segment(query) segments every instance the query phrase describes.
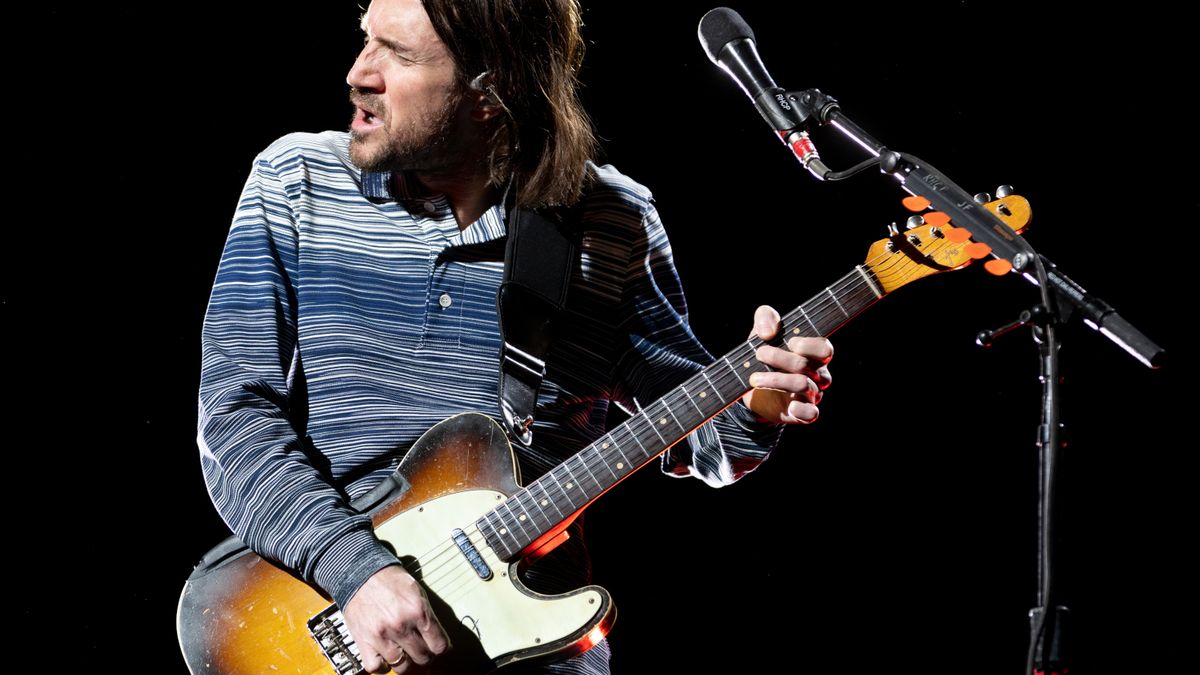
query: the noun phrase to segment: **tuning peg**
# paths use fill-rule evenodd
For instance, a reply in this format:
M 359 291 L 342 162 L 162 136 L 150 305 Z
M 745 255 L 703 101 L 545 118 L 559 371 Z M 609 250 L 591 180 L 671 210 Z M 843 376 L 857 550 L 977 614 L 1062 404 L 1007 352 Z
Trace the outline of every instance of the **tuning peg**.
M 988 193 L 982 192 L 974 195 L 973 197 L 974 201 L 980 204 L 985 204 L 992 201 L 992 196 Z
M 890 236 L 894 236 L 898 234 L 898 227 L 896 223 L 892 222 L 887 226 L 888 232 Z
M 914 215 L 907 218 L 906 223 L 906 229 L 913 229 L 922 225 L 925 224 L 925 220 L 922 216 L 918 215 Z
M 1006 184 L 997 187 L 996 192 L 997 198 L 1002 198 L 1007 197 L 1014 194 L 1014 190 L 1013 186 Z

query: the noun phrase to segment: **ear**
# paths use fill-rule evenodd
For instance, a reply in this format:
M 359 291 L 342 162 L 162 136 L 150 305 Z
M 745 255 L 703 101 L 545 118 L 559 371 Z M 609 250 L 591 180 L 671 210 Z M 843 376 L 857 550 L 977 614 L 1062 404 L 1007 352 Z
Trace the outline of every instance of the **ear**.
M 471 112 L 472 119 L 477 121 L 484 122 L 506 113 L 506 109 L 502 101 L 495 92 L 493 84 L 494 80 L 489 71 L 484 71 L 471 80 L 468 86 L 471 94 L 476 100 Z

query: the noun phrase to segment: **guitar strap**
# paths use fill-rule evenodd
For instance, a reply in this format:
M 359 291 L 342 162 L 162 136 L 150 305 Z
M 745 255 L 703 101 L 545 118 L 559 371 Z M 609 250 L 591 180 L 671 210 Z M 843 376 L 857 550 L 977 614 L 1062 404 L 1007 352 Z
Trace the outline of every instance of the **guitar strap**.
M 574 210 L 566 211 L 567 217 L 554 219 L 546 214 L 515 207 L 508 211 L 504 277 L 496 296 L 501 338 L 499 393 L 502 420 L 511 437 L 527 447 L 532 439 L 532 426 L 538 391 L 546 372 L 546 359 L 552 340 L 555 321 L 565 307 L 572 269 L 576 258 L 576 245 L 568 221 L 573 221 Z

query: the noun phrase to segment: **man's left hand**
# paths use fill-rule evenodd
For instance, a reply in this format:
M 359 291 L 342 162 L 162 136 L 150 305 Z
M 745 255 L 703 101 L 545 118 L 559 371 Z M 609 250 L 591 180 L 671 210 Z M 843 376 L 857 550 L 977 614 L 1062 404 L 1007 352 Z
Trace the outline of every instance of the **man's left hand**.
M 824 337 L 793 337 L 787 340 L 787 350 L 765 344 L 756 351 L 757 360 L 773 368 L 773 372 L 753 373 L 749 381 L 753 388 L 742 397 L 742 403 L 764 420 L 787 424 L 807 424 L 815 421 L 820 413 L 818 408 L 823 392 L 831 382 L 831 376 L 827 365 L 833 356 L 833 345 Z M 763 305 L 756 310 L 752 334 L 764 340 L 774 339 L 780 329 L 781 316 L 771 307 Z

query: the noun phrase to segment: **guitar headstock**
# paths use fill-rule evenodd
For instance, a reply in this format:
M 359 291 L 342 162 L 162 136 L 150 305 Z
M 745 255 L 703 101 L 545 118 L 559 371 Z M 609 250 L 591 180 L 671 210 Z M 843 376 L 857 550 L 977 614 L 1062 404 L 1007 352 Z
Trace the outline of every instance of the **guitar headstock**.
M 961 268 L 973 261 L 990 255 L 990 247 L 971 241 L 969 230 L 952 226 L 948 214 L 940 212 L 930 212 L 909 218 L 908 227 L 904 232 L 894 226 L 890 227 L 890 236 L 874 243 L 869 250 L 864 266 L 872 271 L 886 294 L 910 282 L 937 273 Z M 982 205 L 1017 233 L 1024 231 L 1031 219 L 1031 207 L 1027 199 L 1018 195 L 1009 195 Z M 994 259 L 984 265 L 993 273 L 1002 274 L 1012 267 L 1006 261 Z M 904 199 L 905 206 L 914 211 L 919 211 L 928 207 L 928 202 L 917 196 Z

